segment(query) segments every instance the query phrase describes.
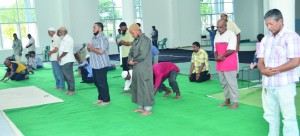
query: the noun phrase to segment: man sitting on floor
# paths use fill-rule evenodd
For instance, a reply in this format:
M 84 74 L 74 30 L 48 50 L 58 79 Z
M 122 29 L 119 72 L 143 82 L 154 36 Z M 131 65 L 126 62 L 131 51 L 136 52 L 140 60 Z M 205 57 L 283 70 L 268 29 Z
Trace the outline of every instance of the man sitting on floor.
M 31 72 L 33 75 L 34 73 L 34 71 L 37 67 L 35 60 L 31 57 L 29 56 L 31 55 L 27 54 L 25 56 L 27 60 L 26 66 L 29 74 Z
M 169 84 L 172 88 L 173 92 L 177 94 L 176 95 L 175 99 L 179 99 L 180 97 L 180 93 L 178 85 L 176 79 L 177 75 L 180 71 L 178 67 L 174 64 L 170 62 L 162 62 L 160 63 L 154 64 L 153 67 L 154 83 L 155 93 L 153 94 L 156 94 L 157 90 L 162 90 L 166 91 L 166 94 L 162 97 L 168 97 L 171 93 L 171 91 L 167 89 L 163 82 L 168 78 L 169 78 Z
M 200 46 L 199 42 L 194 42 L 192 46 L 193 47 L 193 51 L 191 63 L 190 70 L 189 78 L 190 82 L 203 82 L 208 80 L 211 78 L 211 74 L 209 74 L 209 68 L 208 55 L 206 51 L 200 48 Z
M 37 56 L 34 51 L 30 53 L 31 55 L 30 56 L 34 59 L 37 66 L 36 65 L 37 70 L 39 68 L 43 68 L 43 63 L 41 59 L 39 59 L 41 58 Z
M 23 63 L 11 61 L 7 59 L 6 59 L 4 63 L 4 64 L 7 68 L 7 71 L 1 81 L 6 82 L 10 79 L 13 80 L 19 81 L 22 80 L 30 78 L 28 77 L 28 73 L 26 68 L 27 67 L 22 64 Z
M 79 68 L 81 72 L 82 82 L 79 83 L 93 83 L 94 81 L 93 82 L 93 77 L 92 68 L 90 67 L 90 63 L 89 59 L 91 58 L 87 57 L 86 60 L 87 61 L 85 61 L 78 66 L 78 68 Z

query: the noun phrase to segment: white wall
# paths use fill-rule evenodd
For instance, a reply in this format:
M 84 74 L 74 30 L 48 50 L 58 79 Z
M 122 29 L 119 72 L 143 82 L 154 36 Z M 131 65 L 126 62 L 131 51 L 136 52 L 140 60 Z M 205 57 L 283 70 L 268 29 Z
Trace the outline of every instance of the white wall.
M 244 39 L 249 39 L 253 41 L 256 41 L 256 36 L 261 33 L 264 33 L 264 24 L 263 15 L 264 17 L 263 8 L 263 1 L 261 0 L 235 0 L 234 6 L 235 16 L 235 22 L 241 30 L 241 40 Z
M 142 2 L 143 14 L 144 30 L 146 35 L 150 37 L 152 30 L 152 25 L 156 26 L 156 27 L 159 32 L 159 40 L 164 38 L 168 38 L 167 44 L 167 48 L 174 48 L 184 46 L 191 46 L 192 42 L 196 41 L 200 41 L 201 30 L 200 11 L 200 0 L 191 0 L 187 1 L 177 0 L 153 0 L 149 1 L 145 0 Z

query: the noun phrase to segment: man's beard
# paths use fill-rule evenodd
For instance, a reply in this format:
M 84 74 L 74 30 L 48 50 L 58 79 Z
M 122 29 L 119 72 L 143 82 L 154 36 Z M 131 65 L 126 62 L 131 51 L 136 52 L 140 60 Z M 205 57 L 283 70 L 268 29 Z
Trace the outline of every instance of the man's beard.
M 125 35 L 127 30 L 123 30 L 125 31 L 122 31 L 122 35 Z
M 99 31 L 98 31 L 94 33 L 95 36 L 99 34 Z

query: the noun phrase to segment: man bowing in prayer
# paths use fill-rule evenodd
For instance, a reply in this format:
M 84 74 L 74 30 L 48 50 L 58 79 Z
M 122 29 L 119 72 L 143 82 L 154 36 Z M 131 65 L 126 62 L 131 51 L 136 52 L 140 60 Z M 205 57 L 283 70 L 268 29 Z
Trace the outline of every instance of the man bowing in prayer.
M 154 95 L 153 78 L 151 54 L 151 40 L 143 34 L 142 33 L 138 25 L 136 24 L 132 24 L 129 29 L 130 32 L 134 39 L 128 58 L 128 64 L 133 68 L 132 79 L 132 103 L 136 103 L 140 106 L 136 109 L 132 111 L 134 112 L 141 112 L 140 116 L 146 116 L 152 113 L 152 107 L 154 103 Z

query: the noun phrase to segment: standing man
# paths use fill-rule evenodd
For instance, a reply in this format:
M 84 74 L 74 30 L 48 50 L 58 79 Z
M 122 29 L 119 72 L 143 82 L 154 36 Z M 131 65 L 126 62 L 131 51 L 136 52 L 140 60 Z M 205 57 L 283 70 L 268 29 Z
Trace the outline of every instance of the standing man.
M 214 55 L 217 62 L 216 69 L 218 72 L 223 91 L 224 91 L 225 98 L 225 102 L 219 105 L 220 107 L 225 106 L 229 106 L 231 101 L 234 104 L 228 109 L 235 109 L 239 107 L 238 104 L 238 85 L 236 76 L 237 74 L 238 62 L 237 64 L 236 45 L 237 41 L 236 39 L 236 35 L 231 31 L 226 29 L 226 21 L 222 19 L 218 21 L 217 26 L 218 31 L 216 35 L 214 44 L 215 46 L 215 50 Z
M 121 44 L 122 50 L 121 49 L 122 59 L 122 63 L 123 71 L 127 71 L 129 70 L 128 63 L 128 55 L 130 51 L 131 46 L 134 39 L 128 30 L 127 25 L 125 22 L 121 22 L 120 25 L 119 25 L 122 32 L 122 34 L 119 44 Z
M 158 42 L 157 44 L 158 38 L 158 31 L 157 31 L 155 26 L 152 26 L 153 31 L 152 32 L 151 34 L 152 44 L 153 45 L 158 49 L 159 49 L 158 46 Z
M 178 67 L 174 64 L 170 62 L 162 62 L 153 65 L 153 72 L 154 78 L 155 84 L 154 82 L 155 93 L 156 95 L 157 90 L 163 90 L 167 93 L 162 97 L 168 97 L 171 93 L 171 91 L 167 89 L 163 82 L 168 78 L 169 80 L 169 84 L 172 88 L 173 92 L 176 93 L 175 99 L 179 99 L 180 97 L 180 93 L 177 81 L 176 80 L 177 75 L 180 71 Z
M 110 102 L 110 97 L 107 79 L 107 71 L 106 67 L 108 67 L 110 63 L 109 62 L 109 55 L 108 57 L 109 51 L 109 45 L 108 40 L 104 34 L 103 33 L 103 24 L 99 22 L 96 22 L 93 27 L 93 30 L 94 36 L 92 39 L 91 43 L 88 44 L 87 48 L 90 53 L 90 65 L 92 68 L 94 83 L 96 86 L 98 90 L 98 100 L 93 104 L 98 104 L 99 106 L 103 106 L 109 104 Z
M 228 20 L 228 16 L 226 12 L 223 12 L 221 15 L 221 19 L 225 20 L 227 25 L 227 30 L 230 30 L 231 31 L 236 35 L 237 39 L 236 51 L 237 57 L 238 68 L 237 69 L 237 74 L 236 76 L 238 79 L 239 75 L 239 60 L 238 53 L 240 49 L 240 33 L 241 31 L 237 25 L 233 22 Z
M 212 48 L 212 53 L 211 54 L 215 53 L 214 52 L 214 40 L 217 30 L 214 29 L 216 28 L 212 25 L 211 27 L 207 27 L 206 30 L 209 32 L 210 36 L 210 40 Z
M 68 89 L 65 93 L 70 95 L 74 95 L 75 91 L 74 75 L 73 70 L 73 64 L 75 61 L 74 55 L 73 53 L 74 43 L 72 38 L 68 33 L 67 29 L 65 27 L 61 27 L 59 30 L 59 34 L 61 39 L 61 43 L 60 44 L 58 57 L 57 59 L 61 67 L 64 78 L 67 83 L 68 87 Z
M 28 54 L 30 54 L 34 52 L 35 52 L 35 39 L 30 35 L 32 34 L 28 34 L 27 36 L 29 40 L 28 45 L 27 43 L 26 47 L 28 50 Z
M 132 111 L 134 112 L 141 112 L 140 116 L 146 116 L 152 113 L 152 107 L 154 103 L 154 97 L 153 76 L 152 68 L 151 51 L 151 40 L 143 34 L 142 33 L 138 25 L 133 23 L 130 27 L 130 32 L 135 39 L 133 42 L 133 44 L 129 54 L 128 60 L 128 64 L 133 67 L 132 80 L 132 102 L 138 104 L 140 107 Z
M 193 46 L 193 51 L 191 63 L 190 70 L 189 78 L 190 82 L 203 82 L 208 80 L 212 77 L 211 76 L 209 73 L 209 66 L 208 55 L 206 51 L 200 48 L 200 46 L 199 42 L 194 42 L 192 48 Z
M 13 54 L 16 61 L 20 62 L 21 61 L 22 51 L 23 49 L 21 40 L 19 39 L 18 38 L 16 33 L 14 33 L 13 36 L 14 37 L 13 44 L 13 48 L 12 46 L 13 50 L 14 54 Z
M 121 47 L 120 41 L 122 34 L 122 33 L 121 29 L 118 29 L 118 34 L 116 36 L 116 42 L 118 50 L 118 53 L 120 53 L 120 45 Z
M 289 30 L 284 27 L 282 13 L 277 9 L 271 9 L 265 14 L 264 18 L 266 26 L 271 33 L 265 36 L 261 42 L 258 52 L 257 56 L 259 59 L 258 63 L 258 67 L 263 75 L 262 81 L 263 83 L 262 97 L 262 101 L 264 112 L 264 116 L 265 120 L 269 123 L 269 136 L 279 136 L 280 132 L 280 110 L 283 118 L 283 136 L 299 136 L 299 131 L 296 112 L 295 104 L 296 88 L 296 84 L 299 80 L 299 75 L 297 71 L 297 67 L 299 66 L 300 58 L 300 39 L 298 34 L 293 31 Z
M 52 67 L 53 74 L 56 82 L 56 89 L 59 90 L 63 90 L 65 87 L 65 82 L 61 68 L 57 60 L 58 55 L 58 51 L 60 44 L 60 39 L 55 33 L 55 29 L 51 27 L 51 28 L 48 29 L 48 34 L 51 38 L 50 51 L 48 52 L 48 56 L 50 56 L 50 59 Z

